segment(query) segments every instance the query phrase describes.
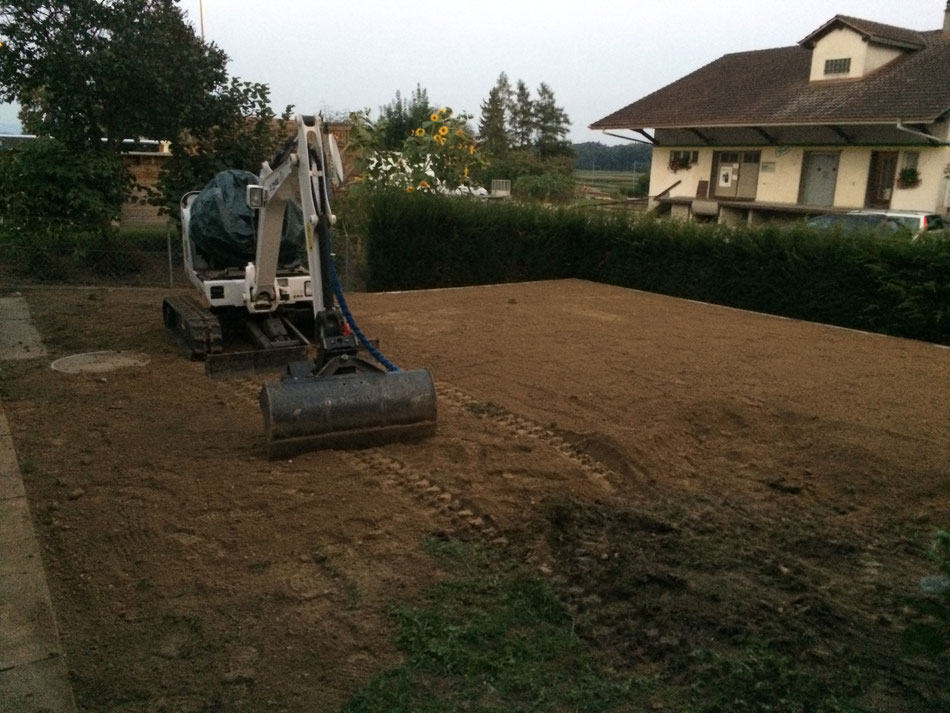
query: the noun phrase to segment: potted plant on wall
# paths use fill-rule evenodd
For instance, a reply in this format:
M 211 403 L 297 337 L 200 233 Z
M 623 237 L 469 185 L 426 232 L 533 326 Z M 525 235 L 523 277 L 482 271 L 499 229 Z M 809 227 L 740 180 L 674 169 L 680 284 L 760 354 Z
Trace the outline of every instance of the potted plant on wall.
M 669 170 L 675 173 L 681 170 L 689 169 L 693 164 L 687 159 L 679 158 L 675 158 L 670 160 L 668 166 Z
M 917 187 L 920 183 L 920 174 L 916 168 L 909 167 L 901 169 L 898 175 L 898 187 L 904 189 Z

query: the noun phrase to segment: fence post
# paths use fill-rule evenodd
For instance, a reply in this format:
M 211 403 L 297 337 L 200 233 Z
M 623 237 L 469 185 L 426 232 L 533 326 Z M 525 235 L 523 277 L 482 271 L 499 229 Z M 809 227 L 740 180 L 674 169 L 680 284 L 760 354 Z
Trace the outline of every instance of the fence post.
M 167 252 L 169 277 L 169 287 L 174 288 L 174 269 L 172 249 L 172 222 L 170 219 L 167 224 L 166 233 Z

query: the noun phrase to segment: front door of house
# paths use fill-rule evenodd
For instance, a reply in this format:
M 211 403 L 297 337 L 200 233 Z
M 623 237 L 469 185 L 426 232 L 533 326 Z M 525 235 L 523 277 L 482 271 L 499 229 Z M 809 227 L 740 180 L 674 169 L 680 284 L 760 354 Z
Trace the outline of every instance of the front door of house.
M 714 153 L 711 197 L 722 199 L 735 199 L 754 200 L 756 195 L 761 154 L 759 151 L 726 151 Z
M 835 152 L 806 151 L 804 155 L 799 201 L 802 205 L 821 206 L 833 206 L 836 185 L 839 154 Z
M 890 151 L 872 151 L 869 172 L 865 203 L 866 208 L 889 208 L 894 184 L 898 159 L 898 152 Z

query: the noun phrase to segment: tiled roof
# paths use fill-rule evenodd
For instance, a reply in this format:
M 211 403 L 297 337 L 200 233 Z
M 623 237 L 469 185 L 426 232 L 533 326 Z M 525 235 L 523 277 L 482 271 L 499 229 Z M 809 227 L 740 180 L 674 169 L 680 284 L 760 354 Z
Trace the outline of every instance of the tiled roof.
M 802 40 L 798 43 L 809 48 L 818 39 L 837 25 L 844 25 L 853 29 L 871 41 L 879 43 L 918 49 L 926 46 L 926 33 L 909 29 L 837 14 L 834 18 Z
M 801 46 L 729 54 L 592 124 L 591 129 L 694 127 L 730 125 L 755 126 L 802 124 L 892 123 L 898 120 L 930 123 L 950 109 L 950 39 L 940 31 L 916 33 L 924 44 L 922 49 L 908 53 L 862 79 L 810 83 L 811 51 Z M 860 20 L 865 26 L 888 27 Z

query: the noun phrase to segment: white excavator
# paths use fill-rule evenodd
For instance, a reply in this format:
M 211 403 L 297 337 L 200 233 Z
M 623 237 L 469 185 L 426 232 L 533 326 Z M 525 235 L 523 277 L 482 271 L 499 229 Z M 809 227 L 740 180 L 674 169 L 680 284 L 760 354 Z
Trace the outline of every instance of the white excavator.
M 331 226 L 336 222 L 330 206 L 330 180 L 343 178 L 339 151 L 320 116 L 297 115 L 295 119 L 296 132 L 272 160 L 263 164 L 259 177 L 230 171 L 216 186 L 186 194 L 180 201 L 185 272 L 202 297 L 172 296 L 163 300 L 164 325 L 190 358 L 204 360 L 209 375 L 255 372 L 277 366 L 286 369 L 281 380 L 264 384 L 259 396 L 269 456 L 278 457 L 316 448 L 360 447 L 384 442 L 430 436 L 436 431 L 436 391 L 429 369 L 400 371 L 363 335 L 349 311 L 333 263 Z M 215 243 L 225 247 L 242 231 L 254 259 L 242 265 L 226 250 L 215 250 Z M 300 250 L 286 249 L 295 218 L 302 221 L 307 266 L 301 264 Z M 233 194 L 243 188 L 237 210 L 230 210 L 221 186 Z M 203 227 L 204 243 L 196 240 L 199 224 Z M 208 213 L 220 213 L 209 228 Z M 230 349 L 231 341 L 242 342 L 244 348 Z

